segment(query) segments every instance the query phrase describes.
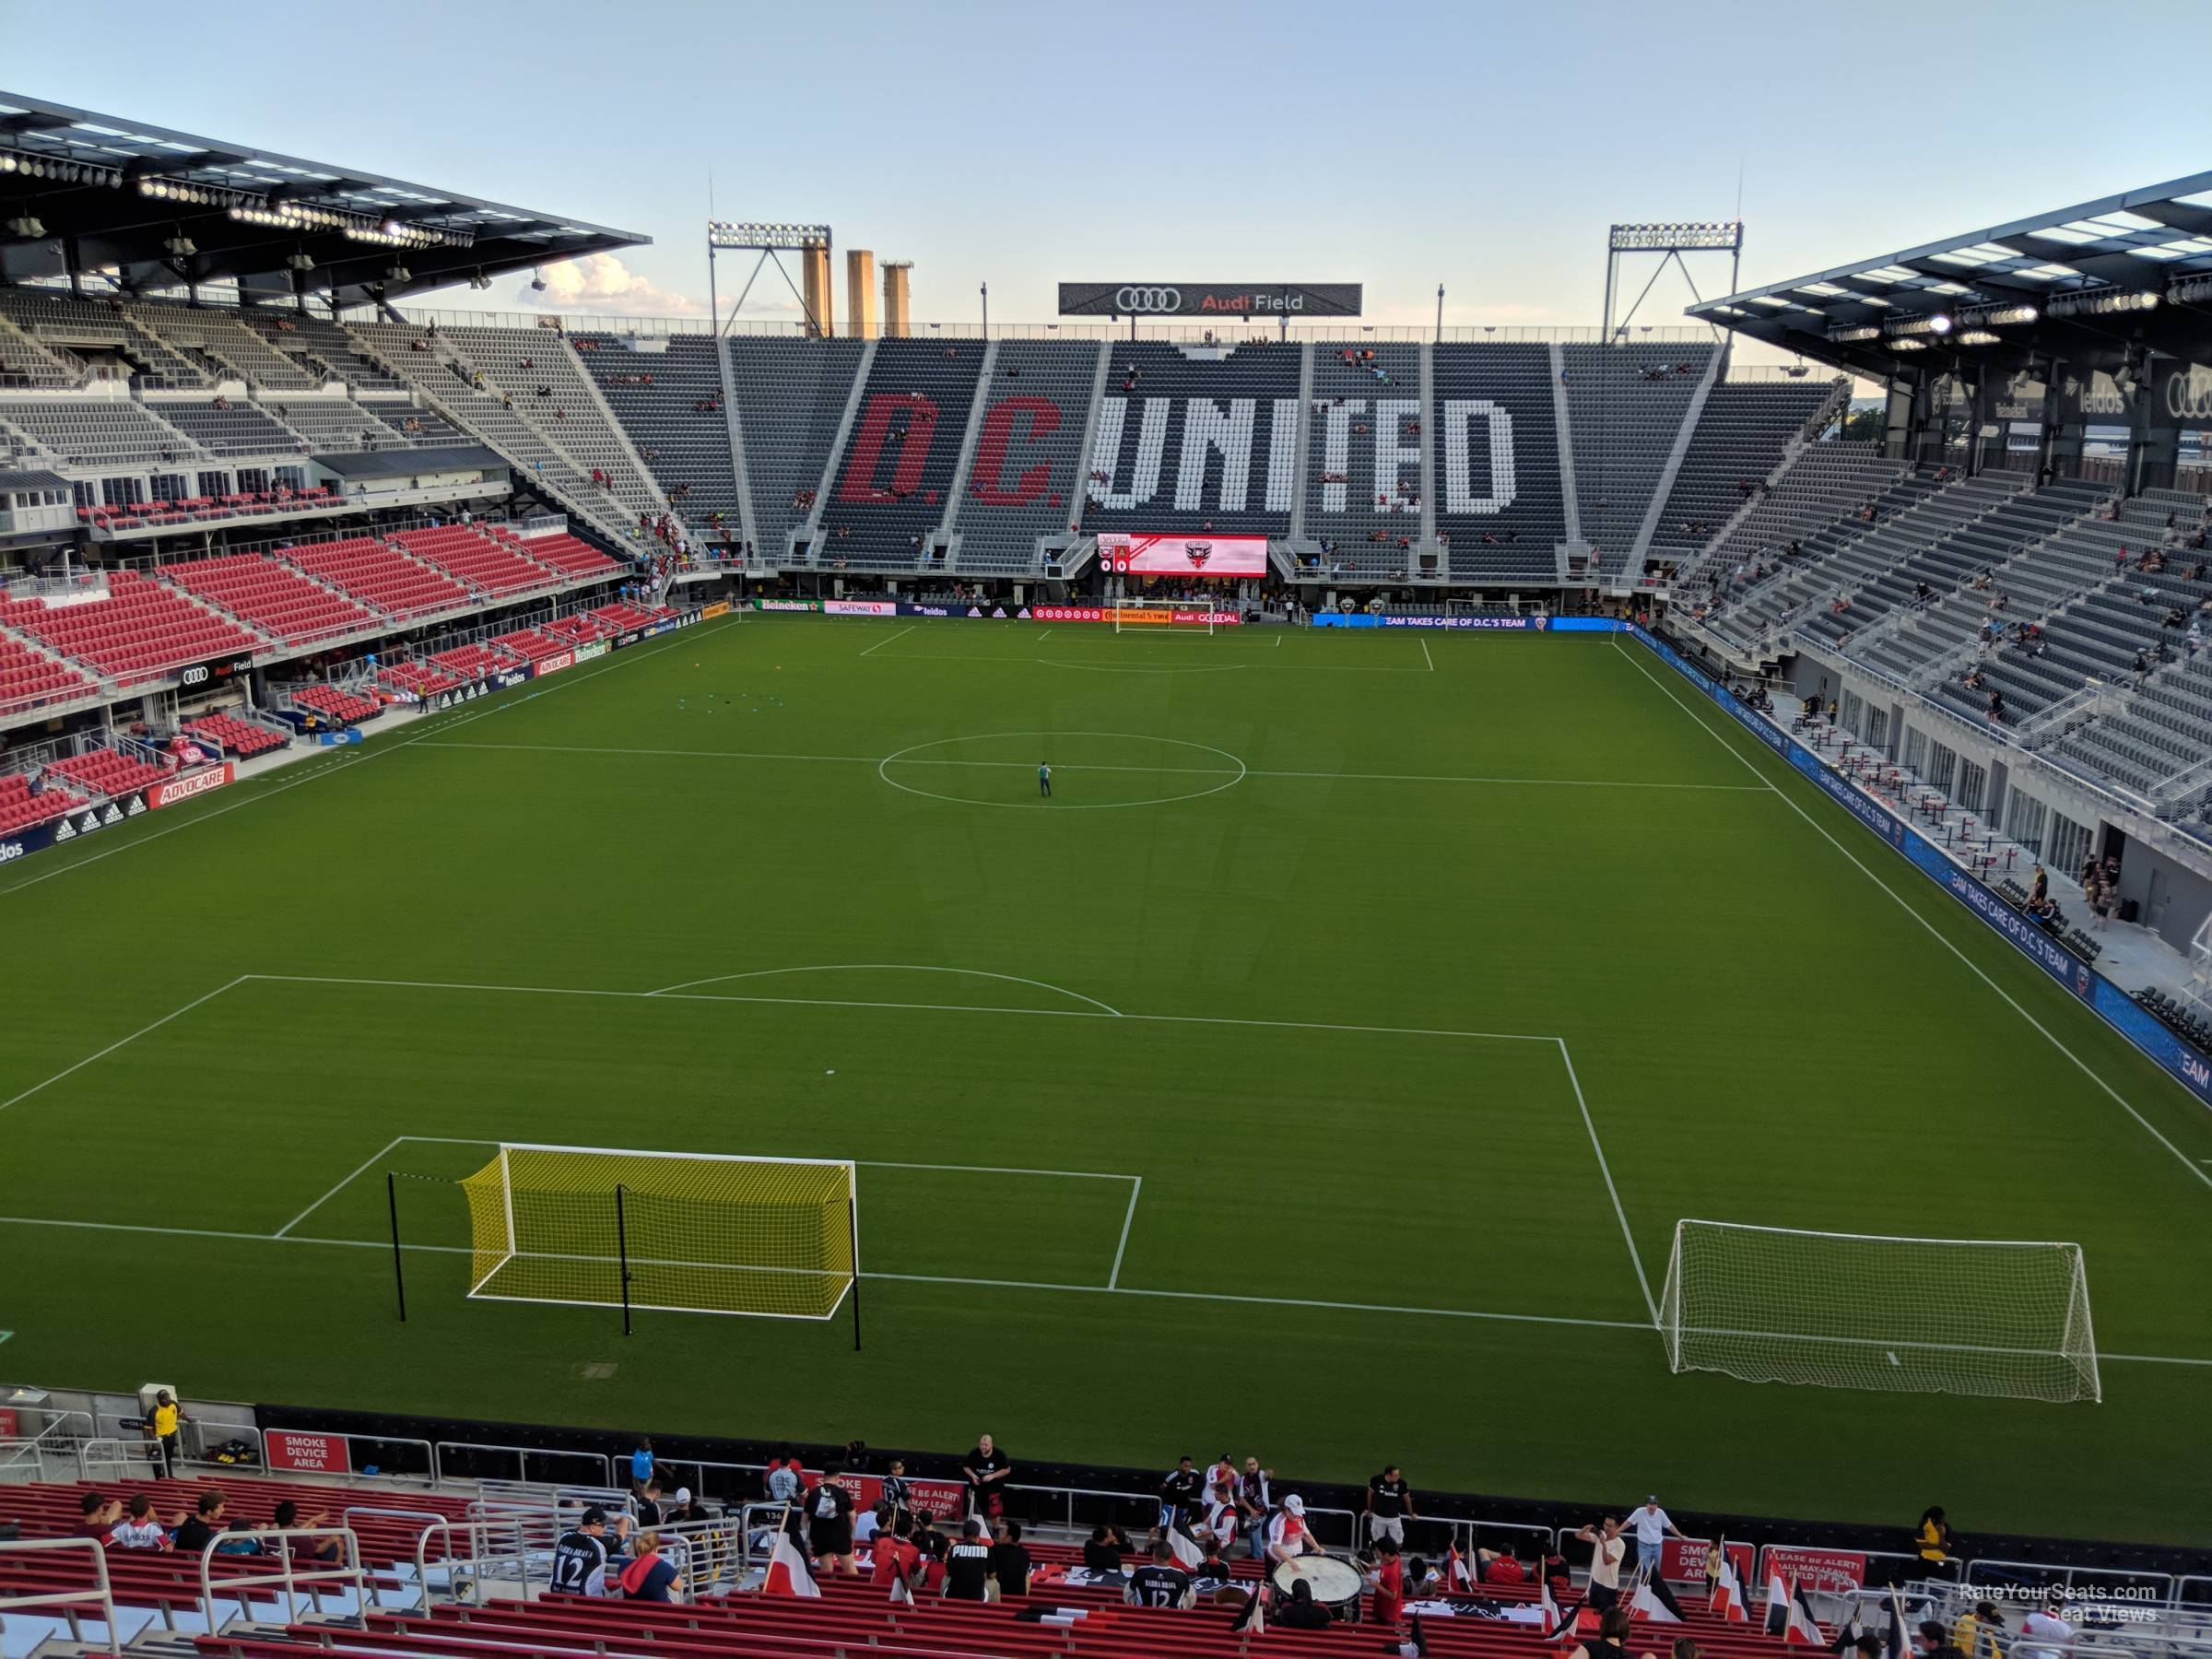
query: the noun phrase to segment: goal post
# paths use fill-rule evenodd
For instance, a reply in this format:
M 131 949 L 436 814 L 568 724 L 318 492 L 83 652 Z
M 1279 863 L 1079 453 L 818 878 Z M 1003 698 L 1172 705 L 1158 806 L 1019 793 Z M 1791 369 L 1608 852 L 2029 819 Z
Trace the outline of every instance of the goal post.
M 833 1318 L 851 1294 L 858 1342 L 858 1241 L 855 1166 L 850 1161 L 506 1143 L 487 1165 L 459 1182 L 468 1204 L 471 1235 L 470 1298 L 659 1311 L 820 1321 Z
M 2055 1402 L 2101 1399 L 2082 1248 L 2062 1241 L 1979 1241 L 1847 1234 L 1686 1218 L 1677 1223 L 1658 1319 L 1672 1371 L 1715 1371 L 1745 1381 L 2022 1398 Z

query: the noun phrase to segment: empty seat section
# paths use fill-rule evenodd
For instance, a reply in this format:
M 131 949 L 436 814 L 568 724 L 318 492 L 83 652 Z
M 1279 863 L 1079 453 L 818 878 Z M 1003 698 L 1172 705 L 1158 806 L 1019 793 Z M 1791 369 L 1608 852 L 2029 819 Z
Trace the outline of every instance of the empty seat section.
M 983 347 L 973 340 L 944 344 L 923 340 L 880 340 L 847 442 L 831 477 L 830 494 L 820 512 L 817 562 L 857 569 L 912 569 L 921 557 L 924 538 L 943 522 L 976 387 Z
M 1435 516 L 1439 535 L 1448 541 L 1448 571 L 1453 580 L 1497 584 L 1520 580 L 1551 581 L 1557 572 L 1555 547 L 1564 537 L 1564 512 L 1553 406 L 1549 347 L 1537 344 L 1440 344 L 1433 347 Z
M 772 559 L 783 557 L 791 532 L 808 519 L 844 410 L 864 347 L 857 341 L 738 337 L 724 340 L 737 406 L 760 555 Z
M 218 747 L 223 753 L 247 759 L 286 746 L 288 741 L 283 735 L 259 724 L 218 712 L 185 722 L 181 730 L 197 739 Z
M 406 448 L 411 442 L 383 421 L 348 400 L 329 398 L 297 398 L 271 401 L 266 411 L 300 436 L 311 453 L 330 453 Z
M 570 580 L 615 573 L 625 568 L 618 561 L 566 532 L 525 537 L 497 529 L 492 533 L 532 560 L 550 567 Z
M 394 390 L 403 388 L 404 382 L 374 360 L 341 326 L 299 312 L 253 311 L 244 313 L 243 323 L 275 349 L 302 367 L 315 385 L 334 378 L 353 386 Z
M 165 344 L 218 367 L 222 371 L 262 388 L 276 390 L 306 390 L 322 383 L 320 379 L 277 351 L 230 312 L 214 308 L 191 308 L 169 304 L 138 303 L 126 305 L 125 314 Z
M 1313 347 L 1312 405 L 1305 465 L 1306 537 L 1324 544 L 1323 571 L 1400 578 L 1407 572 L 1421 532 L 1423 425 L 1419 386 L 1419 347 L 1410 344 L 1371 346 L 1346 342 L 1318 342 Z
M 467 589 L 452 578 L 373 538 L 358 537 L 291 547 L 283 555 L 289 562 L 397 619 L 410 619 L 472 606 L 476 602 Z
M 159 784 L 170 774 L 161 768 L 102 747 L 47 766 L 47 774 L 58 777 L 91 794 L 122 796 Z
M 1166 342 L 1113 342 L 1088 473 L 1082 526 L 1088 532 L 1161 532 L 1286 536 L 1299 479 L 1300 348 L 1288 343 L 1248 344 L 1233 347 L 1187 347 Z
M 643 340 L 625 335 L 587 334 L 571 336 L 576 355 L 672 505 L 690 525 L 721 527 L 735 536 L 740 516 L 720 367 L 713 337 L 703 335 L 679 335 Z
M 238 625 L 195 605 L 171 589 L 133 571 L 112 572 L 107 599 L 51 608 L 37 599 L 0 601 L 0 624 L 30 635 L 52 649 L 126 684 L 163 675 L 175 668 L 218 657 L 251 655 L 261 642 Z
M 219 407 L 212 401 L 165 400 L 148 406 L 159 418 L 184 433 L 208 453 L 220 456 L 296 456 L 305 448 L 300 438 L 253 406 L 234 403 Z
M 1789 442 L 1828 404 L 1836 388 L 1833 381 L 1810 380 L 1775 384 L 1724 382 L 1712 387 L 1656 524 L 1649 551 L 1653 557 L 1679 557 L 1711 538 L 1756 492 L 1780 462 Z M 1577 477 L 1588 536 L 1588 492 L 1582 480 L 1583 427 L 1578 414 L 1575 430 Z
M 1582 538 L 1599 551 L 1601 571 L 1609 578 L 1618 577 L 1637 537 L 1694 394 L 1709 367 L 1714 348 L 1711 344 L 1638 345 L 1632 342 L 1619 345 L 1569 345 L 1561 347 Z
M 160 341 L 132 321 L 122 302 L 112 300 L 85 300 L 57 291 L 0 287 L 0 312 L 40 343 L 68 352 L 73 359 L 86 361 L 93 372 L 108 379 L 131 374 L 144 377 L 141 384 L 185 389 L 209 385 L 213 378 L 205 367 Z
M 24 771 L 0 773 L 0 835 L 10 834 L 48 821 L 87 804 L 87 796 L 72 792 L 57 780 L 41 779 L 38 790 L 34 793 L 30 777 Z
M 0 633 L 0 711 L 10 711 L 71 700 L 96 690 L 95 684 L 76 668 L 57 661 L 6 635 Z
M 206 452 L 130 399 L 110 396 L 84 396 L 66 399 L 0 398 L 0 428 L 15 429 L 65 464 L 91 466 L 112 465 L 135 466 L 207 460 Z
M 418 558 L 497 597 L 555 586 L 560 579 L 554 571 L 471 527 L 450 525 L 396 534 L 392 539 Z
M 335 638 L 382 625 L 381 618 L 288 567 L 260 556 L 248 554 L 161 565 L 158 573 L 193 594 L 240 618 L 288 644 Z
M 499 635 L 489 641 L 490 645 L 517 658 L 532 663 L 571 650 L 572 643 L 535 629 L 524 629 Z
M 1018 573 L 1034 569 L 1039 538 L 1071 535 L 1081 512 L 1085 471 L 1083 447 L 1101 347 L 1092 342 L 1006 341 L 998 345 L 969 477 L 956 507 L 957 571 L 980 573 Z
M 291 694 L 293 703 L 300 709 L 312 711 L 327 722 L 346 725 L 355 724 L 382 713 L 383 705 L 374 698 L 343 690 L 328 684 L 313 683 L 297 688 Z

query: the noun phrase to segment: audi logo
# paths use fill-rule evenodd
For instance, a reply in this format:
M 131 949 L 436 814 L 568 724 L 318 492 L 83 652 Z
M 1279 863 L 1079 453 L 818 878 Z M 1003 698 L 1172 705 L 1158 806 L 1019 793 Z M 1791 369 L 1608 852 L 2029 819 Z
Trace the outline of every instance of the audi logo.
M 2165 401 L 2170 414 L 2179 418 L 2196 418 L 2212 416 L 2212 372 L 2193 365 L 2172 374 L 2167 383 Z
M 1115 296 L 1115 307 L 1121 314 L 1173 313 L 1181 310 L 1181 292 L 1174 288 L 1125 286 L 1118 289 Z
M 204 665 L 191 667 L 183 671 L 180 677 L 180 683 L 184 686 L 192 686 L 201 684 L 209 678 L 209 669 Z

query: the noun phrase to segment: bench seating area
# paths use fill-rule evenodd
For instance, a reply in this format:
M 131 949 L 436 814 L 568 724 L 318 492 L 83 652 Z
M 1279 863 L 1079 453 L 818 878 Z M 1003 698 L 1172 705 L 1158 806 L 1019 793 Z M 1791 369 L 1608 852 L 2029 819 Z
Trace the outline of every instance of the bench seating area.
M 159 783 L 170 775 L 164 769 L 135 759 L 112 748 L 99 748 L 52 764 L 45 769 L 49 778 L 59 777 L 92 794 L 121 797 Z
M 1372 1655 L 1383 1649 L 1383 1633 L 1373 1624 L 1340 1624 L 1314 1631 L 1232 1634 L 1228 1608 L 1147 1609 L 1124 1606 L 1116 1590 L 1033 1584 L 1030 1594 L 985 1605 L 924 1596 L 914 1606 L 890 1606 L 881 1590 L 862 1581 L 833 1580 L 818 1600 L 742 1596 L 688 1606 L 562 1598 L 418 1611 L 373 1608 L 360 1619 L 319 1620 L 194 1639 L 206 1659 L 276 1659 L 300 1653 L 447 1655 L 447 1659 L 509 1659 L 521 1653 L 549 1656 L 652 1655 L 676 1659 L 831 1659 L 860 1653 L 903 1659 L 1241 1659 L 1258 1647 L 1281 1646 L 1317 1655 Z M 1552 1653 L 1535 1626 L 1479 1618 L 1439 1618 L 1424 1621 L 1430 1653 L 1452 1659 L 1538 1659 Z M 1723 1622 L 1706 1611 L 1701 1598 L 1685 1596 L 1682 1625 L 1640 1625 L 1631 1653 L 1682 1633 L 1716 1659 L 1776 1659 L 1789 1650 L 1756 1624 Z M 1533 1601 L 1524 1589 L 1486 1585 L 1480 1594 L 1496 1602 Z M 1047 1624 L 1036 1616 L 1045 1609 L 1070 1609 L 1081 1617 Z
M 292 701 L 302 711 L 311 711 L 326 723 L 349 727 L 382 713 L 383 705 L 373 698 L 347 692 L 327 684 L 309 684 L 292 692 Z
M 184 723 L 182 729 L 186 734 L 218 747 L 225 754 L 245 759 L 285 747 L 288 740 L 281 734 L 258 724 L 220 712 L 205 715 Z
M 158 573 L 184 591 L 242 619 L 288 645 L 335 638 L 380 626 L 377 615 L 312 581 L 296 570 L 253 553 L 161 565 Z
M 175 592 L 134 571 L 117 571 L 109 577 L 109 598 L 95 602 L 52 608 L 38 600 L 0 600 L 0 624 L 30 635 L 50 647 L 125 684 L 161 677 L 176 667 L 227 655 L 250 655 L 261 642 L 238 625 L 195 605 Z
M 356 537 L 292 547 L 284 555 L 291 563 L 398 620 L 406 621 L 469 607 L 476 603 L 465 586 L 371 537 Z
M 559 579 L 553 571 L 524 556 L 515 544 L 502 544 L 469 526 L 447 525 L 435 528 L 397 533 L 392 539 L 418 559 L 433 565 L 497 598 L 552 587 Z
M 573 580 L 616 573 L 623 568 L 619 562 L 578 538 L 564 532 L 525 538 L 507 530 L 495 528 L 492 535 L 503 545 L 539 564 L 549 567 L 565 579 Z
M 21 709 L 71 699 L 93 691 L 94 684 L 75 668 L 58 662 L 6 635 L 0 633 L 0 710 Z
M 51 820 L 87 804 L 84 797 L 50 783 L 36 794 L 31 793 L 29 776 L 21 772 L 0 773 L 0 835 L 7 835 Z
M 523 629 L 497 636 L 489 641 L 491 645 L 517 658 L 532 663 L 571 650 L 573 643 L 536 629 Z

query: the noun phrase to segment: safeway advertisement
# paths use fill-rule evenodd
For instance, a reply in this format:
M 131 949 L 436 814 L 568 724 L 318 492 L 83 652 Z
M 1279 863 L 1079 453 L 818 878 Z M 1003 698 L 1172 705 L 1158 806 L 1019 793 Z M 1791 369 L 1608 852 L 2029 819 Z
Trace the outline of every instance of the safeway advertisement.
M 164 782 L 148 788 L 145 796 L 147 806 L 157 808 L 175 804 L 228 786 L 235 778 L 235 763 L 226 761 L 218 766 Z
M 1114 572 L 1153 575 L 1264 576 L 1267 572 L 1266 537 L 1155 534 L 1102 533 L 1097 537 L 1100 562 Z

